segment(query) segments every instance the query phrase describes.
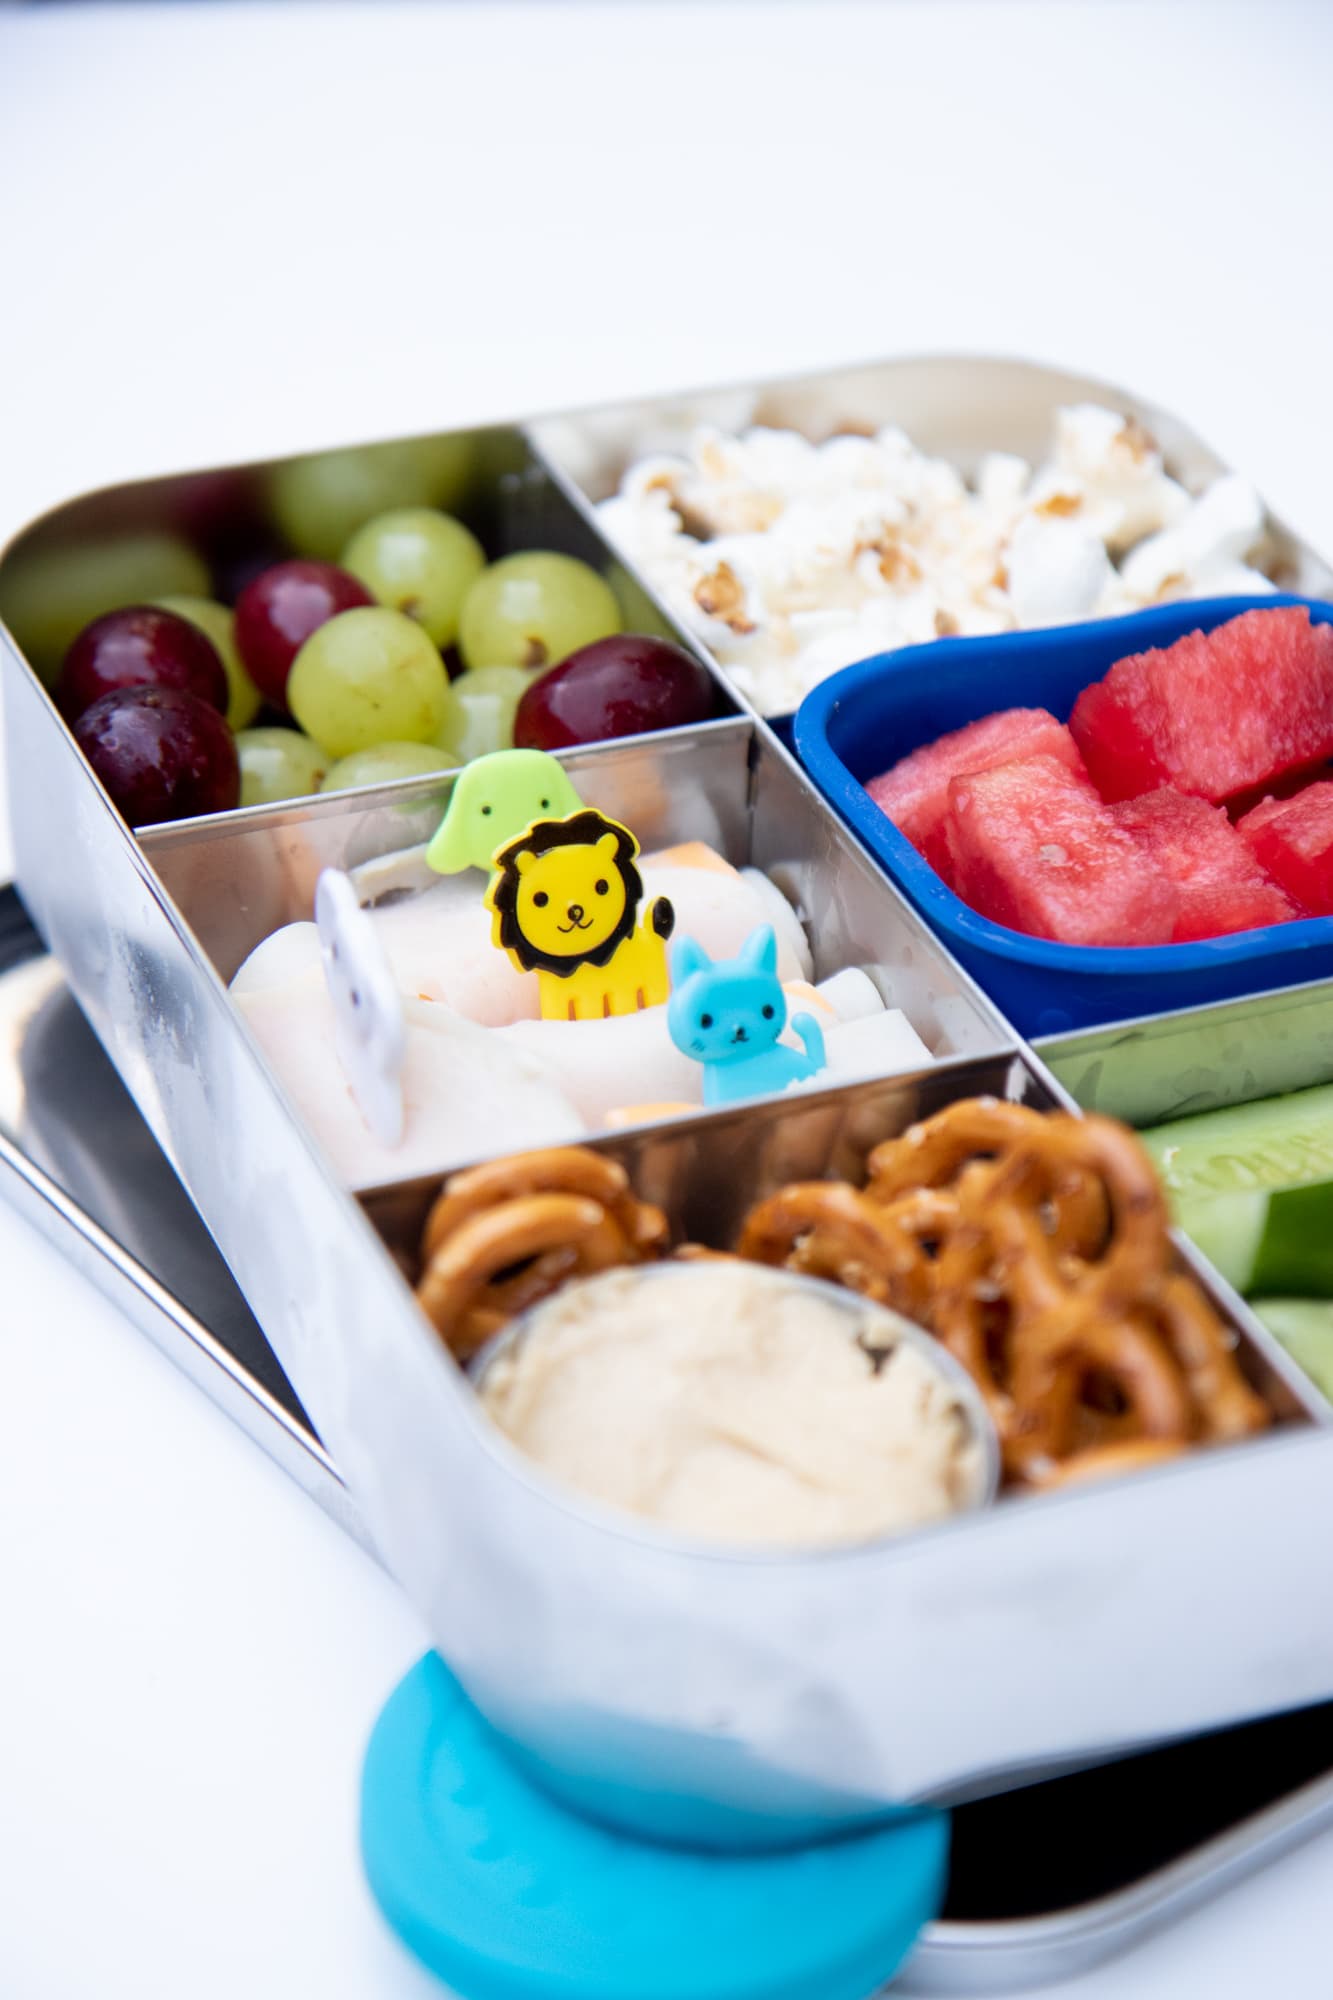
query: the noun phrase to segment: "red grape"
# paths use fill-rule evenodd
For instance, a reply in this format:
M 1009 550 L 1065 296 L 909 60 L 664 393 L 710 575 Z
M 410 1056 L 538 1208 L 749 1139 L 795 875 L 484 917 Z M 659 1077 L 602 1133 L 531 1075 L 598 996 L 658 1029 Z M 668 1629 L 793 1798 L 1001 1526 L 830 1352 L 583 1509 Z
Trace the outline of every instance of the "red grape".
M 713 710 L 714 689 L 708 671 L 679 646 L 652 637 L 625 635 L 604 638 L 581 648 L 534 681 L 521 698 L 514 723 L 515 747 L 549 750 L 704 721 Z
M 221 658 L 211 641 L 197 626 L 176 613 L 150 606 L 138 606 L 109 612 L 84 628 L 67 651 L 56 691 L 58 704 L 70 722 L 107 694 L 132 688 L 163 687 L 186 691 L 225 713 L 228 703 L 228 682 Z
M 286 682 L 295 656 L 311 633 L 341 611 L 374 604 L 374 599 L 358 579 L 331 563 L 310 559 L 292 559 L 262 571 L 243 590 L 235 607 L 235 632 L 238 649 L 252 679 L 270 701 L 285 707 Z
M 231 809 L 240 801 L 240 776 L 235 742 L 223 716 L 213 706 L 187 691 L 166 687 L 136 688 L 109 692 L 86 709 L 73 725 L 76 740 L 122 814 L 133 827 Z

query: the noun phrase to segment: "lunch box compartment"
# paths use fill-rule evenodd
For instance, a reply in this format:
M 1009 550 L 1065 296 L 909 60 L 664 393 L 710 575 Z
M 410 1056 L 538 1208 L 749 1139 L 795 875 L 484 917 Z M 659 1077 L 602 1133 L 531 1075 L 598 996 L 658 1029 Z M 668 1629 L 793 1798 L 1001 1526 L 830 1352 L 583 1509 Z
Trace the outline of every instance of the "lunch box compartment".
M 230 598 L 257 570 L 290 554 L 275 515 L 274 482 L 326 455 L 312 452 L 285 459 L 153 479 L 83 495 L 50 511 L 25 529 L 0 553 L 0 616 L 30 663 L 49 684 L 67 644 L 87 620 L 127 600 L 107 590 L 119 562 L 132 581 L 136 602 L 173 594 L 208 594 L 209 580 Z M 357 447 L 359 453 L 387 455 L 389 467 L 377 474 L 378 508 L 419 504 L 423 494 L 411 454 L 444 449 L 453 467 L 438 502 L 473 530 L 492 561 L 526 549 L 552 550 L 575 557 L 607 576 L 622 570 L 618 583 L 638 581 L 601 534 L 591 510 L 550 473 L 519 427 L 506 425 Z M 732 715 L 744 707 L 698 645 L 668 614 L 645 604 L 642 629 L 658 628 L 707 664 L 715 686 L 715 715 Z
M 583 801 L 630 825 L 645 852 L 692 840 L 707 841 L 735 866 L 762 869 L 782 889 L 810 934 L 816 981 L 850 965 L 867 969 L 889 1005 L 902 1008 L 935 1056 L 1013 1047 L 1015 1037 L 847 832 L 832 819 L 803 775 L 748 719 L 739 718 L 561 753 Z M 367 865 L 398 855 L 385 880 L 427 886 L 435 880 L 420 850 L 439 824 L 455 780 L 446 775 L 143 830 L 140 848 L 224 980 L 229 979 L 259 943 L 282 925 L 312 916 L 316 878 L 324 867 L 366 871 L 363 894 L 376 887 Z M 478 900 L 485 883 L 473 872 Z
M 656 397 L 534 420 L 525 430 L 537 453 L 575 502 L 589 510 L 616 493 L 625 470 L 646 456 L 683 450 L 698 426 L 740 433 L 754 425 L 793 430 L 818 443 L 839 434 L 872 435 L 887 425 L 898 426 L 921 453 L 944 460 L 969 480 L 989 453 L 1011 453 L 1037 464 L 1049 450 L 1056 414 L 1063 407 L 1090 403 L 1129 418 L 1161 446 L 1167 471 L 1194 493 L 1231 468 L 1183 421 L 1128 391 L 1105 382 L 1021 359 L 960 355 L 900 358 L 680 395 Z M 1333 569 L 1271 511 L 1260 562 L 1283 588 L 1313 595 L 1333 594 Z M 696 636 L 694 644 L 730 686 L 727 674 Z M 643 576 L 638 580 L 669 617 Z M 788 718 L 768 716 L 771 725 Z
M 1206 1679 L 1213 1670 L 1194 1623 L 1218 1618 L 1187 1578 L 1214 1574 L 1241 1522 L 1230 1513 L 1223 1467 L 1240 1476 L 1265 1455 L 1301 1449 L 1325 1406 L 1264 1330 L 1242 1312 L 1237 1328 L 1244 1369 L 1288 1421 L 1260 1442 L 1197 1453 L 1153 1474 L 1055 1495 L 1006 1496 L 994 1509 L 888 1543 L 801 1557 L 679 1553 L 694 1581 L 665 1580 L 677 1545 L 560 1495 L 553 1504 L 605 1526 L 617 1590 L 583 1605 L 591 1643 L 617 1648 L 606 1674 L 623 1688 L 605 1738 L 590 1728 L 572 1754 L 558 1732 L 535 1743 L 531 1712 L 508 1724 L 510 1736 L 540 1756 L 543 1778 L 576 1805 L 667 1836 L 722 1841 L 731 1833 L 756 1837 L 750 1813 L 791 1822 L 793 1811 L 857 1818 L 852 1766 L 839 1761 L 854 1736 L 861 1746 L 860 1785 L 884 1756 L 895 1770 L 891 1796 L 957 1800 L 1090 1763 L 1134 1745 L 1123 1715 L 1171 1705 L 1170 1686 L 1186 1658 Z M 636 1194 L 665 1208 L 678 1237 L 728 1249 L 749 1206 L 794 1179 L 862 1177 L 872 1146 L 958 1098 L 991 1095 L 1049 1110 L 1060 1101 L 1020 1056 L 941 1064 L 916 1076 L 758 1105 L 592 1142 L 625 1167 Z M 661 1704 L 667 1680 L 640 1653 L 648 1602 L 630 1614 L 621 1594 L 631 1587 L 620 1560 L 634 1544 L 670 1589 L 697 1653 L 675 1652 L 677 1671 L 695 1682 L 702 1657 L 726 1664 L 721 1627 L 746 1622 L 742 1607 L 765 1561 L 784 1576 L 764 1622 L 765 1648 L 780 1641 L 786 1657 L 777 1679 L 803 1684 L 810 1711 L 853 1735 L 823 1748 L 852 1789 L 823 1803 L 759 1771 L 752 1735 L 768 1704 L 736 1692 L 735 1722 L 746 1734 L 745 1756 L 727 1772 L 727 1810 L 705 1813 L 693 1785 L 714 1786 L 731 1757 L 703 1775 L 695 1745 L 674 1744 L 680 1767 L 658 1762 L 655 1732 L 667 1720 L 659 1704 L 649 1734 L 633 1743 L 624 1712 L 655 1680 Z M 433 1176 L 364 1193 L 361 1205 L 404 1270 L 415 1269 L 422 1227 L 441 1181 Z M 968 1674 L 951 1648 L 974 1618 L 988 1673 Z M 1062 1659 L 1042 1708 L 1035 1691 L 1052 1667 L 1045 1625 L 1058 1616 Z M 1198 1259 L 1190 1259 L 1228 1316 L 1232 1302 Z M 1135 1671 L 1149 1629 L 1155 1670 L 1147 1683 Z M 1236 1631 L 1223 1679 L 1250 1642 Z M 842 1675 L 856 1660 L 867 1676 L 852 1692 Z M 793 1723 L 789 1753 L 800 1757 L 801 1730 Z M 1107 1709 L 1122 1705 L 1122 1721 L 1109 1732 Z M 638 1784 L 615 1761 L 628 1751 Z M 985 1712 L 973 1740 L 971 1705 Z M 956 1707 L 967 1684 L 969 1714 Z
M 1179 945 L 1125 948 L 1073 946 L 1016 932 L 975 912 L 956 895 L 867 793 L 864 785 L 914 750 L 999 709 L 1041 706 L 1066 721 L 1079 694 L 1123 658 L 1224 623 L 1247 610 L 1307 602 L 1314 623 L 1333 622 L 1333 605 L 1284 596 L 1183 601 L 1114 620 L 905 649 L 866 660 L 836 674 L 807 697 L 795 719 L 796 752 L 816 784 L 959 959 L 1025 1036 L 1046 1036 L 1099 1023 L 1231 999 L 1234 995 L 1333 975 L 1333 918 L 1306 919 Z

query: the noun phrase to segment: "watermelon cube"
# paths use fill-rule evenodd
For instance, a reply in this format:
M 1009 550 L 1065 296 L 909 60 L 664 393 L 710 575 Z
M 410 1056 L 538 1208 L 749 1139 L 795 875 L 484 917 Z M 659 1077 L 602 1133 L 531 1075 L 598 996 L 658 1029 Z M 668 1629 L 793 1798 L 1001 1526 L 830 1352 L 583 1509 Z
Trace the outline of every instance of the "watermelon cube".
M 1180 901 L 1172 942 L 1181 943 L 1287 921 L 1302 914 L 1267 876 L 1223 810 L 1202 799 L 1163 788 L 1134 800 L 1115 804 L 1109 809 L 1117 824 L 1134 838 L 1178 888 Z
M 1030 935 L 1081 945 L 1149 945 L 1167 943 L 1173 935 L 1180 902 L 1178 888 L 1084 781 L 1059 760 L 1043 754 L 951 780 L 948 832 L 957 893 L 980 914 Z
M 1216 802 L 1333 756 L 1333 625 L 1312 625 L 1304 606 L 1249 611 L 1207 633 L 1190 633 L 1171 646 L 1124 658 L 1079 697 L 1070 720 L 1071 731 L 1098 790 L 1107 801 L 1130 799 L 1165 785 Z
M 868 783 L 866 790 L 875 802 L 947 882 L 951 866 L 947 834 L 950 781 L 955 777 L 1036 755 L 1050 755 L 1076 773 L 1083 774 L 1083 762 L 1068 728 L 1045 709 L 1012 709 L 988 715 L 909 754 L 890 769 Z
M 1266 800 L 1238 822 L 1236 831 L 1266 871 L 1306 914 L 1321 915 L 1333 914 L 1333 782 L 1321 781 L 1310 785 L 1292 798 Z

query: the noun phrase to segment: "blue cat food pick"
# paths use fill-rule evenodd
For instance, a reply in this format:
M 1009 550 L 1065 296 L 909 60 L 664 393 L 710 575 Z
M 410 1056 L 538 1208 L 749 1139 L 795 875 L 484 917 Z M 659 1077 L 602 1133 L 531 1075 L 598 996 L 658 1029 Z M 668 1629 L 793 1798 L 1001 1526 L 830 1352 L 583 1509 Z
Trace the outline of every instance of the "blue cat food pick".
M 787 1017 L 786 997 L 777 975 L 777 950 L 774 929 L 763 925 L 752 932 L 735 958 L 714 961 L 693 938 L 680 937 L 671 953 L 673 989 L 668 1006 L 668 1028 L 678 1050 L 703 1064 L 703 1102 L 711 1107 L 785 1089 L 790 1083 L 813 1077 L 826 1066 L 825 1044 L 819 1024 L 807 1013 L 794 1016 L 791 1025 L 805 1047 L 803 1054 L 779 1042 Z

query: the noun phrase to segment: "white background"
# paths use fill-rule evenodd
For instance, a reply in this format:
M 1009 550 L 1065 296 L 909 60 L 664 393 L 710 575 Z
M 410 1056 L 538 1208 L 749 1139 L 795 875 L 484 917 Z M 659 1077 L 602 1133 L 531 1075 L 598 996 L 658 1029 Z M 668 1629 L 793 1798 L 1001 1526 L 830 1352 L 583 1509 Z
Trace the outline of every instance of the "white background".
M 51 7 L 0 11 L 0 535 L 71 493 L 126 477 L 872 355 L 943 348 L 1028 354 L 1115 378 L 1184 413 L 1316 546 L 1333 551 L 1332 7 L 1324 5 L 910 4 L 514 5 Z M 0 1993 L 10 2000 L 419 1997 L 435 1990 L 380 1927 L 358 1872 L 354 1828 L 360 1755 L 376 1710 L 424 1644 L 417 1619 L 376 1569 L 7 1209 L 0 1208 Z M 1065 1993 L 1080 2000 L 1327 1995 L 1333 1978 L 1333 1836 Z

